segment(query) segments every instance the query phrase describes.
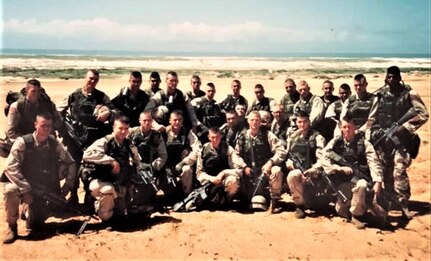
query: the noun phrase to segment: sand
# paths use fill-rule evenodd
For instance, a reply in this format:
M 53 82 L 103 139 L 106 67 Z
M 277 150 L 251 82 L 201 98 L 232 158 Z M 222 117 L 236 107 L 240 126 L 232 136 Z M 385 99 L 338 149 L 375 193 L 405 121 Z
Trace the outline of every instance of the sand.
M 97 224 L 91 224 L 80 238 L 76 238 L 73 234 L 81 224 L 77 221 L 52 219 L 48 222 L 59 231 L 39 240 L 23 240 L 27 234 L 23 221 L 19 221 L 19 235 L 22 237 L 13 244 L 0 246 L 0 260 L 152 260 L 156 259 L 193 260 L 237 260 L 252 259 L 256 260 L 323 259 L 332 259 L 429 260 L 430 256 L 430 124 L 428 123 L 418 131 L 422 141 L 419 155 L 409 169 L 412 191 L 411 208 L 415 216 L 408 224 L 401 226 L 396 222 L 400 215 L 400 211 L 391 211 L 390 218 L 391 224 L 396 227 L 392 230 L 381 230 L 377 228 L 368 228 L 362 231 L 357 230 L 351 223 L 345 223 L 341 217 L 322 215 L 314 215 L 302 220 L 295 220 L 292 203 L 288 195 L 282 196 L 286 211 L 277 215 L 272 215 L 267 212 L 245 214 L 232 211 L 205 211 L 189 213 L 153 214 L 152 218 L 124 231 L 113 231 L 99 230 Z M 240 77 L 243 86 L 242 93 L 251 102 L 254 84 L 260 83 L 265 87 L 266 95 L 278 99 L 284 95 L 283 83 L 286 76 L 292 77 L 296 80 L 304 79 L 308 81 L 314 94 L 321 95 L 322 79 L 315 79 L 313 74 L 293 74 L 293 75 L 279 75 L 272 80 L 266 76 Z M 48 93 L 56 103 L 82 85 L 82 80 L 40 79 Z M 403 74 L 405 82 L 410 84 L 421 96 L 430 109 L 430 76 L 426 74 Z M 111 97 L 115 96 L 121 87 L 127 85 L 128 76 L 103 78 L 103 74 L 97 88 L 104 91 Z M 24 78 L 0 77 L 0 106 L 5 105 L 4 98 L 8 90 L 18 90 L 26 83 Z M 203 86 L 208 82 L 213 82 L 217 89 L 216 100 L 221 101 L 229 91 L 232 78 L 220 78 L 205 76 L 203 80 Z M 370 91 L 382 87 L 384 74 L 366 74 Z M 333 79 L 337 91 L 340 84 L 346 82 L 352 86 L 352 75 L 337 75 L 343 78 Z M 180 75 L 179 89 L 184 90 L 190 89 L 190 75 Z M 4 132 L 6 117 L 0 116 L 0 132 Z M 0 226 L 0 235 L 4 234 L 7 225 L 3 221 Z M 4 209 L 1 205 L 0 219 L 5 220 Z M 0 167 L 4 168 L 4 159 L 0 159 Z M 144 81 L 143 88 L 147 88 L 148 82 Z M 148 79 L 148 75 L 144 75 L 144 79 Z

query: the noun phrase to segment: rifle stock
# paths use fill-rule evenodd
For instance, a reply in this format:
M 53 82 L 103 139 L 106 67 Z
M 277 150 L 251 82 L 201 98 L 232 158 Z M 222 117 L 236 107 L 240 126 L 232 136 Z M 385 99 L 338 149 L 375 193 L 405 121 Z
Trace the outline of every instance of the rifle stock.
M 195 208 L 197 205 L 198 199 L 201 199 L 203 202 L 208 196 L 207 191 L 213 184 L 210 182 L 208 182 L 206 183 L 200 187 L 195 189 L 184 199 L 174 205 L 172 210 L 175 212 L 186 210 L 186 211 L 193 210 L 193 208 L 187 209 L 187 204 L 188 206 L 189 202 L 195 202 Z
M 59 208 L 68 210 L 75 214 L 79 215 L 83 215 L 87 216 L 77 233 L 75 234 L 78 238 L 80 236 L 91 219 L 99 220 L 98 216 L 88 214 L 83 212 L 79 209 L 70 205 L 69 204 L 65 199 L 53 193 L 48 193 L 44 187 L 40 186 L 33 186 L 32 191 L 34 194 L 40 197 L 46 201 Z

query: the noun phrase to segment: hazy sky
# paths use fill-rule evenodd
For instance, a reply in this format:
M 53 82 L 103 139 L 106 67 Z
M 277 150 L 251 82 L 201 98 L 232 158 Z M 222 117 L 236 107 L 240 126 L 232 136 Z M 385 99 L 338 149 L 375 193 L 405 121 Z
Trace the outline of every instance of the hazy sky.
M 323 0 L 319 1 L 269 0 L 256 1 L 236 0 L 229 1 L 179 0 L 154 0 L 150 1 L 126 0 L 75 0 L 71 1 L 43 0 L 3 0 L 1 26 L 2 48 L 81 49 L 98 50 L 186 51 L 233 52 L 350 52 L 373 53 L 430 53 L 430 0 Z

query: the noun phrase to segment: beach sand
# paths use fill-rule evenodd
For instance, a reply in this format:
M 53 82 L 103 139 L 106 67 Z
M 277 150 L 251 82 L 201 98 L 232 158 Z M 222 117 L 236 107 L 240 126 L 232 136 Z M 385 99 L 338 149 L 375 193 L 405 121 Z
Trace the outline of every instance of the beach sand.
M 293 212 L 294 208 L 288 195 L 284 195 L 283 199 L 286 210 L 279 215 L 272 215 L 267 212 L 244 214 L 231 211 L 205 211 L 188 213 L 154 214 L 150 220 L 143 221 L 143 225 L 124 231 L 97 231 L 98 226 L 92 223 L 80 238 L 75 238 L 74 234 L 81 223 L 68 220 L 49 219 L 53 224 L 65 222 L 66 230 L 59 228 L 59 233 L 48 236 L 42 240 L 28 241 L 20 239 L 11 245 L 1 245 L 0 250 L 0 260 L 138 260 L 170 259 L 211 260 L 250 260 L 329 259 L 429 260 L 430 254 L 430 126 L 427 122 L 418 132 L 422 140 L 419 156 L 413 162 L 409 170 L 412 189 L 411 208 L 416 217 L 404 227 L 382 231 L 376 228 L 368 228 L 360 232 L 351 224 L 344 222 L 342 218 L 322 215 L 309 216 L 304 220 L 295 220 Z M 317 74 L 307 73 L 293 73 L 289 75 L 278 74 L 273 80 L 266 76 L 238 76 L 242 83 L 242 94 L 251 102 L 254 95 L 253 90 L 254 84 L 261 83 L 265 88 L 267 96 L 279 100 L 285 93 L 283 82 L 286 77 L 291 77 L 296 81 L 303 79 L 307 80 L 314 94 L 321 95 L 321 87 L 324 80 L 314 78 Z M 82 80 L 42 79 L 42 85 L 56 103 L 82 85 Z M 402 78 L 417 91 L 430 110 L 430 74 L 406 73 Z M 230 84 L 233 78 L 216 78 L 217 72 L 202 72 L 202 88 L 209 82 L 213 82 L 217 89 L 216 100 L 221 101 L 230 90 Z M 127 85 L 128 75 L 116 77 L 102 75 L 98 87 L 112 98 L 116 95 L 121 87 Z M 24 86 L 26 79 L 11 77 L 0 77 L 0 102 L 1 108 L 5 103 L 4 98 L 8 90 L 19 90 Z M 367 74 L 370 92 L 383 85 L 384 74 Z M 326 75 L 334 78 L 337 93 L 340 83 L 347 83 L 353 88 L 353 75 Z M 180 75 L 179 89 L 185 91 L 190 89 L 190 75 Z M 23 238 L 27 234 L 24 222 L 19 221 L 19 233 Z M 390 221 L 394 226 L 400 211 L 392 211 Z M 7 120 L 1 115 L 0 120 L 2 134 Z M 144 74 L 144 82 L 142 88 L 148 88 L 148 74 Z M 6 225 L 3 221 L 0 227 L 0 235 L 4 234 Z M 0 219 L 5 220 L 4 209 L 1 205 Z M 0 159 L 0 166 L 4 168 L 4 159 Z M 193 68 L 204 69 L 198 66 Z

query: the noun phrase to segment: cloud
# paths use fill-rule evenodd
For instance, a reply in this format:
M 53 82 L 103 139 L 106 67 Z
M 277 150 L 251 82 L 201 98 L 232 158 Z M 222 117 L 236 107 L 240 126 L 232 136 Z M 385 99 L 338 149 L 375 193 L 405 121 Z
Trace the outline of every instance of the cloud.
M 246 43 L 251 42 L 272 43 L 293 43 L 316 42 L 326 43 L 351 40 L 353 36 L 360 40 L 360 34 L 352 35 L 346 31 L 336 32 L 328 30 L 316 30 L 294 29 L 286 27 L 273 27 L 265 25 L 258 21 L 247 21 L 239 23 L 234 23 L 220 26 L 204 23 L 199 23 L 187 21 L 179 23 L 173 23 L 165 25 L 135 24 L 124 24 L 105 18 L 95 18 L 86 20 L 54 20 L 46 22 L 40 22 L 34 19 L 23 20 L 13 19 L 4 22 L 3 28 L 6 38 L 8 34 L 20 34 L 36 36 L 59 37 L 63 38 L 76 39 L 89 37 L 96 41 L 108 41 L 123 42 L 132 41 L 137 44 L 149 41 L 163 43 L 187 42 L 208 43 Z

